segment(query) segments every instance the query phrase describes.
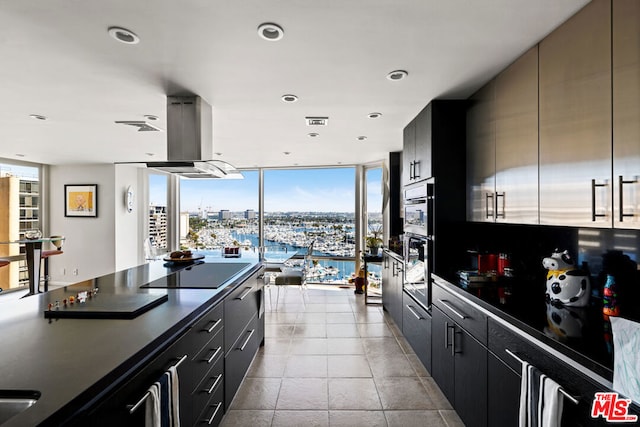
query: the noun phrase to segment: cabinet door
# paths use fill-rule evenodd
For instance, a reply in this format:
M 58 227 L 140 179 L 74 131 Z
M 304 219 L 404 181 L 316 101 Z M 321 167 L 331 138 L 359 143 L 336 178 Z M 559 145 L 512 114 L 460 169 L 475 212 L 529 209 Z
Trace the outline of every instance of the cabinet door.
M 488 411 L 487 418 L 489 426 L 502 427 L 509 427 L 518 425 L 519 415 L 520 375 L 490 352 L 488 355 L 488 372 L 487 377 L 488 385 L 487 389 L 488 405 L 487 404 Z
M 495 222 L 527 224 L 538 224 L 538 50 L 537 46 L 528 51 L 515 62 L 496 77 L 495 82 L 495 196 Z
M 640 229 L 640 62 L 640 3 L 636 0 L 615 0 L 612 7 L 613 19 L 613 166 L 613 199 L 614 227 Z
M 454 401 L 454 360 L 452 342 L 453 331 L 455 326 L 453 321 L 436 307 L 432 305 L 432 376 L 444 394 L 452 405 Z
M 403 314 L 402 311 L 402 281 L 403 267 L 402 263 L 393 257 L 390 256 L 388 262 L 389 268 L 388 279 L 387 283 L 383 283 L 383 302 L 385 310 L 387 311 L 394 321 L 399 329 L 402 329 Z
M 495 102 L 495 82 L 491 81 L 477 92 L 469 99 L 470 103 L 467 113 L 467 220 L 472 221 L 495 222 L 495 122 L 494 118 Z
M 429 103 L 419 114 L 416 118 L 415 129 L 415 147 L 414 158 L 413 179 L 417 181 L 425 179 L 433 176 L 432 169 L 432 127 L 433 125 L 432 120 L 433 104 Z
M 415 152 L 416 126 L 416 122 L 414 118 L 404 129 L 403 134 L 403 150 L 402 186 L 406 185 L 413 181 Z
M 453 341 L 455 357 L 454 368 L 454 387 L 455 393 L 454 408 L 467 427 L 487 427 L 487 349 L 463 329 L 456 325 Z
M 546 224 L 591 227 L 610 227 L 612 223 L 611 206 L 612 202 L 611 169 L 611 0 L 594 0 L 539 43 L 540 161 L 540 224 Z

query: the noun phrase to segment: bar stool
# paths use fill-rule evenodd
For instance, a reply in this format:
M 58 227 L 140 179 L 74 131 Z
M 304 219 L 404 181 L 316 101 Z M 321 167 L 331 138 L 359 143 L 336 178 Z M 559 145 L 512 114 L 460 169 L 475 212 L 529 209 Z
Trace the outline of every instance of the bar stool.
M 64 252 L 61 250 L 49 250 L 47 251 L 42 251 L 41 255 L 41 259 L 44 260 L 44 292 L 48 292 L 49 270 L 49 257 L 56 255 L 62 254 Z M 38 293 L 39 291 L 39 285 L 38 287 Z

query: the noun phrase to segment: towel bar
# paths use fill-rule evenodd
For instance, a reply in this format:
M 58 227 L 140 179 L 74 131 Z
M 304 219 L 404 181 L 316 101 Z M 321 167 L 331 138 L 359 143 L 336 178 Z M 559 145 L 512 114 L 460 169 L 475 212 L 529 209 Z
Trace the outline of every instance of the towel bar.
M 566 392 L 563 388 L 559 388 L 559 392 L 562 394 L 573 403 L 577 405 L 579 404 L 579 400 L 575 397 Z M 505 352 L 522 364 L 526 362 L 525 361 L 519 357 L 514 353 L 508 349 L 505 349 Z
M 126 408 L 129 409 L 129 414 L 133 414 L 145 401 L 149 396 L 151 392 L 147 391 L 135 404 L 132 404 L 126 405 Z M 177 367 L 187 359 L 188 355 L 185 354 L 177 361 L 173 367 L 177 368 Z

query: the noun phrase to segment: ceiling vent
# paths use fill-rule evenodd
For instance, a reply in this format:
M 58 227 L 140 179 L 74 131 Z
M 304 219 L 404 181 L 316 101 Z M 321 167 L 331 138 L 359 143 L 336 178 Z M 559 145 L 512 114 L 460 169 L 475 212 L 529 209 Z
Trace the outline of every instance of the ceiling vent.
M 114 123 L 121 124 L 122 124 L 138 128 L 139 133 L 140 132 L 155 131 L 162 131 L 161 129 L 147 123 L 148 122 L 142 121 L 117 121 Z
M 327 117 L 308 117 L 304 118 L 306 119 L 307 126 L 327 126 L 329 118 Z

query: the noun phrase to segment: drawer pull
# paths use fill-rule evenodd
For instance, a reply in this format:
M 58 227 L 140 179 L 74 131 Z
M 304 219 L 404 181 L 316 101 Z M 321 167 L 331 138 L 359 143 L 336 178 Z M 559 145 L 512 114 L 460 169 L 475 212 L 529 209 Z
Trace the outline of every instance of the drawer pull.
M 438 299 L 438 303 L 439 302 L 444 306 L 454 313 L 457 316 L 463 320 L 468 318 L 469 317 L 461 314 L 456 310 L 445 300 Z
M 566 392 L 563 388 L 560 387 L 558 391 L 562 394 L 573 403 L 577 405 L 579 404 L 579 400 L 575 397 Z M 526 362 L 515 354 L 515 353 L 508 349 L 504 349 L 506 350 L 504 351 L 521 364 L 525 363 Z
M 237 300 L 242 300 L 253 291 L 253 287 L 249 288 L 247 288 L 243 294 L 238 297 L 234 298 Z
M 251 339 L 251 338 L 255 331 L 255 329 L 254 329 L 250 331 L 247 338 L 243 344 L 239 347 L 237 349 L 241 351 L 244 351 L 244 349 L 247 345 Z
M 207 364 L 210 364 L 217 356 L 220 352 L 222 348 L 220 347 L 218 347 L 214 352 L 210 358 L 203 360 L 206 360 Z
M 133 414 L 146 400 L 150 395 L 150 391 L 147 391 L 135 404 L 126 406 L 129 410 L 129 414 Z M 184 354 L 174 365 L 174 368 L 176 368 L 181 364 L 188 358 L 188 354 Z
M 212 416 L 205 421 L 208 425 L 211 425 L 213 422 L 222 405 L 222 402 L 219 402 L 216 406 Z
M 212 385 L 209 389 L 205 390 L 207 394 L 211 394 L 220 382 L 222 380 L 223 374 L 219 374 Z
M 624 221 L 624 217 L 633 217 L 634 215 L 633 213 L 629 213 L 625 214 L 623 211 L 623 199 L 624 193 L 623 188 L 624 184 L 633 184 L 638 182 L 638 180 L 625 180 L 621 174 L 619 177 L 619 221 L 622 222 Z
M 206 330 L 208 334 L 209 333 L 213 332 L 213 331 L 222 321 L 222 319 L 219 319 L 215 321 L 211 327 L 203 329 Z
M 412 306 L 408 305 L 406 305 L 406 308 L 419 320 L 423 320 L 424 318 L 415 311 Z

